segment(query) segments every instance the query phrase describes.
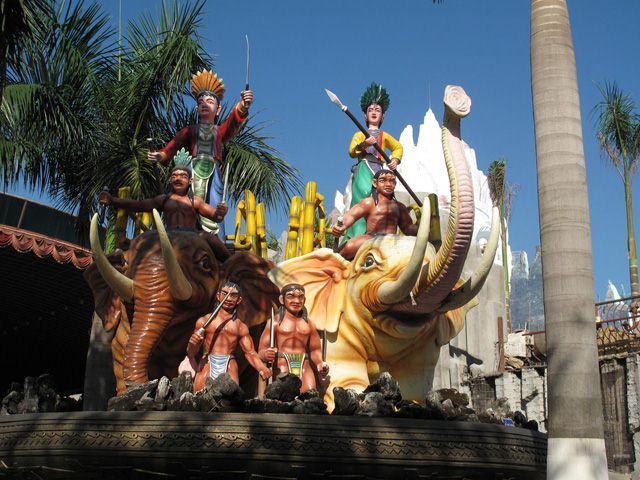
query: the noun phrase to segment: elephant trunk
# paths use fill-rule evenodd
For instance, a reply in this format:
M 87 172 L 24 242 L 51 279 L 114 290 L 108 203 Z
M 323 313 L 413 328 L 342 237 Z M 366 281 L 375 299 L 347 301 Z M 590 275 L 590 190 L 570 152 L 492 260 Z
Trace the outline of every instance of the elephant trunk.
M 393 306 L 391 310 L 409 313 L 426 313 L 434 311 L 453 289 L 461 275 L 473 234 L 474 206 L 472 178 L 468 167 L 460 137 L 460 120 L 470 112 L 471 101 L 461 87 L 447 86 L 444 99 L 445 105 L 445 115 L 442 130 L 442 140 L 445 162 L 449 178 L 451 198 L 449 218 L 443 244 L 433 261 L 423 266 L 422 263 L 410 262 L 411 277 L 418 280 L 410 285 L 405 281 L 403 292 L 396 291 L 391 299 L 388 295 L 384 284 L 379 291 L 383 291 L 387 300 L 403 298 Z M 413 294 L 410 303 L 406 298 Z
M 429 198 L 424 198 L 421 216 L 421 221 L 418 229 L 416 241 L 409 262 L 397 280 L 386 282 L 380 286 L 377 296 L 380 302 L 385 305 L 393 305 L 404 301 L 410 294 L 420 274 L 428 242 L 431 212 Z
M 178 300 L 183 301 L 187 301 L 192 297 L 193 289 L 183 272 L 174 253 L 171 243 L 158 212 L 154 208 L 153 213 L 154 221 L 158 235 L 167 275 L 170 290 L 173 297 Z
M 122 299 L 126 301 L 132 301 L 134 294 L 134 281 L 118 271 L 109 261 L 105 255 L 99 240 L 98 231 L 98 214 L 93 215 L 90 228 L 90 242 L 91 248 L 97 268 L 108 286 Z
M 167 278 L 163 275 L 158 275 L 161 266 L 151 267 L 142 272 L 138 271 L 136 278 L 140 287 L 136 289 L 135 308 L 130 334 L 125 349 L 124 367 L 123 371 L 126 387 L 149 381 L 148 374 L 150 360 L 153 350 L 175 314 L 175 307 L 170 294 Z
M 445 93 L 445 113 L 442 130 L 442 139 L 445 161 L 449 177 L 451 193 L 450 212 L 444 242 L 435 259 L 424 268 L 421 277 L 420 286 L 425 285 L 418 292 L 417 301 L 423 311 L 434 311 L 455 286 L 462 272 L 473 234 L 474 212 L 473 184 L 460 137 L 460 120 L 470 112 L 471 101 L 461 87 L 447 86 Z

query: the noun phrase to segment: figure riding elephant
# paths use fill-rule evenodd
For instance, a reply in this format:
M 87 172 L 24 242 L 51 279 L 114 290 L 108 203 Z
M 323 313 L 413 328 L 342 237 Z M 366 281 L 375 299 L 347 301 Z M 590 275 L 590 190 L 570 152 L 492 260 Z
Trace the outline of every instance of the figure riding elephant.
M 165 231 L 158 213 L 154 210 L 155 231 L 150 231 L 135 238 L 127 251 L 105 257 L 98 238 L 96 216 L 91 223 L 91 243 L 95 263 L 87 270 L 85 277 L 94 294 L 95 310 L 107 331 L 116 330 L 111 345 L 118 394 L 124 393 L 128 387 L 164 376 L 175 378 L 197 318 L 212 310 L 215 295 L 221 280 L 228 279 L 239 284 L 244 293 L 239 315 L 250 326 L 265 320 L 273 302 L 277 301 L 278 291 L 265 275 L 274 264 L 249 253 L 237 253 L 221 264 L 217 259 L 207 241 L 196 232 L 182 231 Z
M 430 387 L 441 347 L 458 334 L 464 325 L 465 313 L 477 303 L 476 297 L 492 265 L 498 242 L 499 218 L 494 207 L 491 235 L 483 257 L 475 272 L 465 282 L 460 278 L 472 237 L 474 208 L 472 180 L 460 141 L 460 119 L 469 113 L 470 100 L 461 88 L 448 86 L 445 95 L 445 119 L 443 123 L 443 144 L 451 191 L 450 215 L 442 246 L 438 251 L 428 242 L 430 210 L 428 201 L 424 202 L 419 229 L 416 237 L 393 235 L 379 235 L 363 243 L 351 263 L 329 249 L 323 249 L 283 262 L 270 272 L 269 276 L 278 287 L 294 282 L 305 285 L 309 315 L 319 328 L 327 330 L 327 361 L 331 367 L 330 382 L 325 399 L 332 410 L 334 387 L 353 388 L 361 392 L 380 372 L 387 371 L 398 380 L 404 398 L 423 401 Z

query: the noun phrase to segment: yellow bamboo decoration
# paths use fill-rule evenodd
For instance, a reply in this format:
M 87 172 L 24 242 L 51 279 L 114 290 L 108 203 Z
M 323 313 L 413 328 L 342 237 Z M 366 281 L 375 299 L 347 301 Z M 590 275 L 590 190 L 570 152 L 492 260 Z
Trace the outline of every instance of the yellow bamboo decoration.
M 149 230 L 152 220 L 152 216 L 150 212 L 139 212 L 135 214 L 134 223 L 136 228 L 135 233 L 136 236 L 141 234 Z
M 126 209 L 118 209 L 116 213 L 115 234 L 115 243 L 117 248 L 123 248 L 127 242 L 126 232 L 129 215 Z M 118 189 L 118 198 L 129 198 L 131 193 L 131 187 L 122 187 Z
M 259 247 L 259 251 L 258 255 L 268 260 L 268 254 L 267 241 L 265 220 L 266 218 L 266 209 L 264 203 L 259 203 L 256 207 L 256 231 L 258 240 Z
M 293 198 L 291 203 L 287 245 L 285 253 L 285 259 L 289 259 L 301 255 L 309 253 L 318 247 L 323 247 L 327 244 L 325 235 L 328 231 L 326 227 L 326 215 L 324 205 L 324 196 L 317 192 L 317 184 L 314 182 L 308 182 L 306 186 L 304 204 L 301 197 L 297 196 Z M 316 223 L 316 211 L 318 219 Z
M 290 213 L 290 217 L 287 242 L 285 254 L 285 259 L 289 259 L 298 256 L 298 239 L 300 227 L 300 218 L 302 211 L 302 198 L 299 196 L 294 196 L 291 202 Z
M 244 197 L 238 204 L 236 212 L 234 235 L 227 235 L 227 240 L 233 241 L 234 250 L 238 251 L 244 250 L 267 259 L 265 216 L 265 207 L 263 203 L 256 204 L 255 197 L 253 193 L 249 190 L 245 190 Z M 242 229 L 244 223 L 244 234 Z

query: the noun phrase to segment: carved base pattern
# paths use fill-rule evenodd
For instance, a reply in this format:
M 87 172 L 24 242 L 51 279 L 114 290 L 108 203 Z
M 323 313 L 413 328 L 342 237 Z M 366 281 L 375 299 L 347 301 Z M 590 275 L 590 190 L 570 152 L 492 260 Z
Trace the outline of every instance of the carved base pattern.
M 59 414 L 18 415 L 0 418 L 0 478 L 21 477 L 25 471 L 34 470 L 43 478 L 136 478 L 134 471 L 145 472 L 146 478 L 170 474 L 178 478 L 261 478 L 264 474 L 270 478 L 356 478 L 459 479 L 544 479 L 545 475 L 547 437 L 537 432 L 488 424 L 400 419 L 254 414 L 163 412 L 84 412 Z

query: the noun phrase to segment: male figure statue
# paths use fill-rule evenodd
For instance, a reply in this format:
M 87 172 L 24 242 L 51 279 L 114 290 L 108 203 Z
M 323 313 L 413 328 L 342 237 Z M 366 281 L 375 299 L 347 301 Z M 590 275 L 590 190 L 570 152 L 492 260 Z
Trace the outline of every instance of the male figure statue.
M 216 295 L 217 303 L 222 302 L 222 306 L 215 318 L 204 328 L 210 315 L 202 316 L 197 320 L 194 331 L 189 340 L 187 348 L 187 355 L 191 364 L 197 366 L 192 390 L 196 392 L 204 388 L 207 376 L 213 379 L 226 371 L 235 382 L 239 383 L 238 365 L 233 354 L 239 343 L 249 364 L 258 371 L 260 376 L 264 379 L 271 377 L 271 371 L 260 359 L 256 351 L 247 326 L 237 315 L 237 307 L 242 301 L 241 293 L 238 285 L 232 282 L 225 282 Z M 200 361 L 195 358 L 201 353 Z
M 186 230 L 197 231 L 198 227 L 199 216 L 218 222 L 222 221 L 228 210 L 226 204 L 218 204 L 215 208 L 208 204 L 200 197 L 195 195 L 191 197 L 188 193 L 192 181 L 190 167 L 179 165 L 172 169 L 169 181 L 171 186 L 171 193 L 141 200 L 123 199 L 113 196 L 106 191 L 100 192 L 99 199 L 100 203 L 136 212 L 157 210 L 164 213 L 164 220 L 167 228 L 171 230 Z M 214 235 L 205 233 L 205 237 L 218 260 L 225 261 L 230 254 L 220 239 Z
M 343 235 L 348 228 L 360 219 L 365 219 L 366 225 L 366 233 L 350 239 L 341 248 L 340 253 L 346 260 L 352 260 L 355 256 L 358 249 L 362 243 L 377 234 L 396 234 L 398 227 L 406 235 L 417 235 L 418 225 L 412 223 L 407 207 L 395 199 L 394 194 L 396 183 L 396 174 L 390 170 L 379 170 L 373 177 L 371 195 L 360 202 L 349 210 L 345 215 L 342 223 L 333 227 L 333 234 L 337 237 Z
M 366 139 L 362 132 L 358 132 L 353 135 L 348 154 L 353 158 L 357 158 L 358 162 L 353 171 L 351 187 L 352 194 L 350 208 L 356 205 L 371 194 L 371 184 L 374 174 L 383 168 L 384 161 L 373 145 L 377 143 L 381 149 L 390 151 L 391 163 L 387 166 L 394 171 L 401 160 L 403 153 L 402 145 L 393 137 L 380 129 L 384 119 L 384 115 L 390 104 L 389 96 L 385 88 L 378 84 L 372 83 L 361 96 L 360 105 L 364 113 L 369 135 Z M 348 230 L 343 242 L 366 232 L 366 225 L 364 221 L 358 221 Z
M 223 186 L 220 173 L 220 166 L 222 159 L 222 145 L 234 137 L 248 115 L 250 105 L 253 101 L 253 92 L 249 90 L 241 92 L 241 99 L 234 107 L 226 120 L 219 125 L 215 123 L 221 109 L 220 105 L 225 89 L 222 79 L 212 72 L 206 70 L 192 76 L 192 94 L 197 102 L 197 111 L 200 121 L 195 125 L 189 125 L 180 130 L 170 142 L 161 150 L 148 153 L 148 159 L 166 164 L 172 159 L 180 148 L 187 148 L 193 158 L 194 184 L 194 193 L 212 205 L 218 204 L 222 199 Z M 205 231 L 224 234 L 219 228 L 223 226 L 205 217 L 200 220 Z
M 265 362 L 276 362 L 276 369 L 282 373 L 291 373 L 296 375 L 302 380 L 301 393 L 316 388 L 315 377 L 309 359 L 314 364 L 323 378 L 327 376 L 330 367 L 322 360 L 322 346 L 320 337 L 312 320 L 308 318 L 305 306 L 305 290 L 303 286 L 298 284 L 289 284 L 282 288 L 279 300 L 282 305 L 275 319 L 275 323 L 272 329 L 268 321 L 259 343 L 259 356 Z M 271 343 L 271 329 L 274 333 L 275 340 Z M 270 348 L 270 343 L 276 346 Z

